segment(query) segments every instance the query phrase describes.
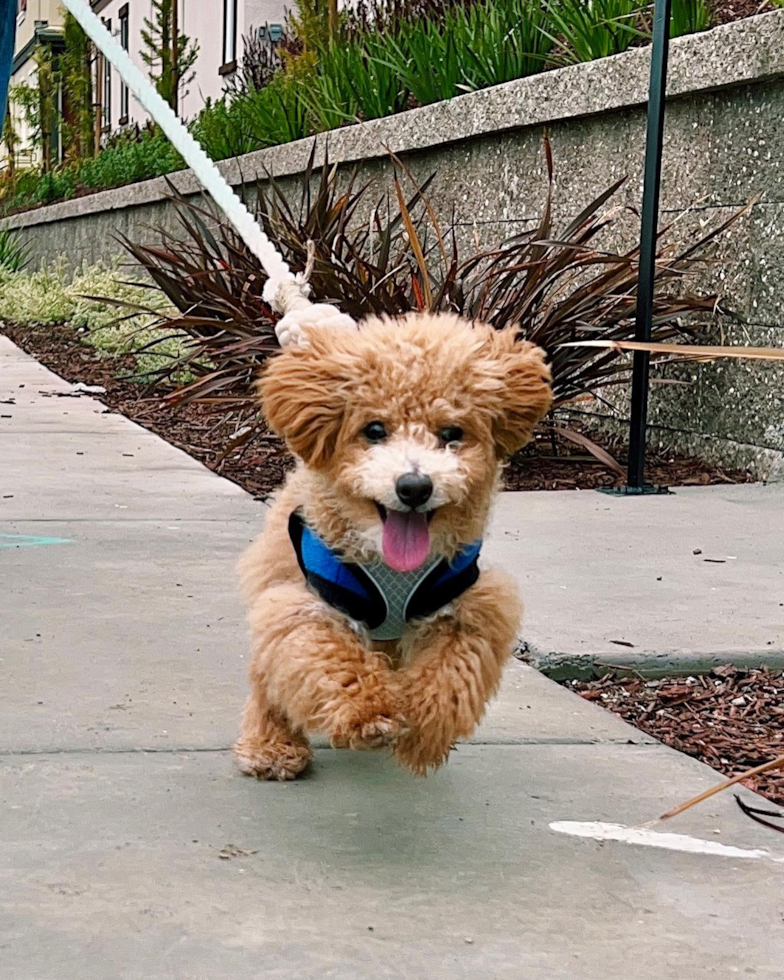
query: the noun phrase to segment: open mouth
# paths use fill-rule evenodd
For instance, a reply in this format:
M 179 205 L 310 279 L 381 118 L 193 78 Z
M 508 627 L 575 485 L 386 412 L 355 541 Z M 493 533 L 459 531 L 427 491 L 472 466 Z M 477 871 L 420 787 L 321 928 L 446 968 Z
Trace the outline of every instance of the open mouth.
M 427 559 L 430 549 L 430 540 L 429 525 L 436 511 L 420 512 L 415 510 L 401 511 L 387 509 L 383 505 L 375 503 L 383 524 L 382 549 L 384 560 L 395 572 L 411 572 L 422 566 Z

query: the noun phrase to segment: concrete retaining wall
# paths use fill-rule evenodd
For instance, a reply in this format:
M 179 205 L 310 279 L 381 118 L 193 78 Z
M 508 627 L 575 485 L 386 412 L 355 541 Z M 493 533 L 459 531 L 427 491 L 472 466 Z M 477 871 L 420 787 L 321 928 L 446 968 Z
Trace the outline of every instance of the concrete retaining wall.
M 550 131 L 557 171 L 556 215 L 570 217 L 620 175 L 629 175 L 622 202 L 640 205 L 649 50 L 639 49 L 604 61 L 575 66 L 463 96 L 447 102 L 260 152 L 221 165 L 234 185 L 268 171 L 294 184 L 315 147 L 318 161 L 327 147 L 331 161 L 356 165 L 383 190 L 390 174 L 387 147 L 401 156 L 418 179 L 437 173 L 428 195 L 441 214 L 455 213 L 464 233 L 488 245 L 530 224 L 540 211 L 546 186 L 541 150 L 542 127 Z M 784 12 L 774 12 L 672 43 L 662 203 L 665 218 L 683 214 L 675 233 L 679 236 L 718 223 L 754 197 L 751 211 L 721 241 L 702 285 L 720 288 L 729 303 L 750 322 L 725 334 L 725 342 L 781 345 L 784 276 Z M 685 384 L 653 386 L 651 408 L 660 441 L 730 464 L 750 465 L 759 475 L 771 478 L 784 472 L 784 369 L 770 364 L 727 364 L 658 370 Z M 70 262 L 95 261 L 120 251 L 113 237 L 118 231 L 141 241 L 153 238 L 150 226 L 171 221 L 164 180 L 155 180 L 8 218 L 4 225 L 29 230 L 36 261 L 47 262 L 64 253 Z M 198 188 L 189 173 L 173 178 L 180 191 L 194 194 Z M 621 223 L 618 234 L 632 242 L 638 229 L 632 218 Z

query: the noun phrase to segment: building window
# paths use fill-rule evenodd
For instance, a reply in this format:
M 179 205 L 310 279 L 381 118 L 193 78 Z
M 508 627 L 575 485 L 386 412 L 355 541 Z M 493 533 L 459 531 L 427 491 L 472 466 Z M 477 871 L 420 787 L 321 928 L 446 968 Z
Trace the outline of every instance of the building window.
M 107 58 L 103 58 L 103 93 L 102 116 L 102 129 L 105 131 L 110 131 L 112 118 L 111 113 L 111 64 Z M 105 27 L 111 34 L 112 26 L 111 19 L 102 19 Z
M 125 51 L 129 51 L 129 7 L 127 3 L 119 9 L 119 19 L 120 45 Z M 124 125 L 128 123 L 129 119 L 129 90 L 126 84 L 121 82 L 120 91 L 120 125 Z
M 237 49 L 237 0 L 224 0 L 223 64 L 220 70 L 223 75 L 236 69 Z

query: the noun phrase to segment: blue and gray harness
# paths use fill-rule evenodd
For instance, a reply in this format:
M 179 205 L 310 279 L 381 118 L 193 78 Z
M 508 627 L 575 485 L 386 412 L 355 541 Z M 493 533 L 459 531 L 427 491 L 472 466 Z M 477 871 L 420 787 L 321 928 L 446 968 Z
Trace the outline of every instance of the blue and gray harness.
M 463 548 L 451 563 L 440 557 L 409 574 L 396 572 L 380 561 L 360 565 L 345 561 L 323 541 L 304 521 L 299 512 L 294 512 L 289 519 L 289 534 L 301 569 L 309 586 L 329 605 L 366 626 L 373 640 L 395 640 L 402 636 L 407 623 L 433 614 L 463 593 L 477 581 L 479 575 L 478 562 L 481 540 Z

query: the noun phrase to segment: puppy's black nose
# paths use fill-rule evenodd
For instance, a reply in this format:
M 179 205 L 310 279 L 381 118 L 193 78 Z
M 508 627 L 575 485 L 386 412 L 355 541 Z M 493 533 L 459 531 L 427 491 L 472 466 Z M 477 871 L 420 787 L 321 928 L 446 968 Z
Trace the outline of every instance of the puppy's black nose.
M 401 475 L 396 482 L 396 493 L 401 502 L 409 507 L 414 508 L 421 506 L 427 502 L 433 493 L 433 483 L 429 476 L 412 472 Z

